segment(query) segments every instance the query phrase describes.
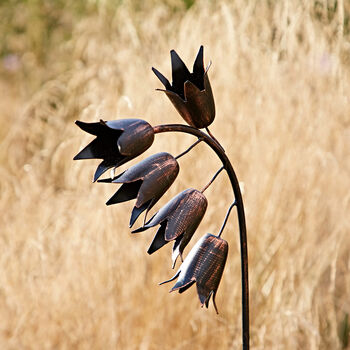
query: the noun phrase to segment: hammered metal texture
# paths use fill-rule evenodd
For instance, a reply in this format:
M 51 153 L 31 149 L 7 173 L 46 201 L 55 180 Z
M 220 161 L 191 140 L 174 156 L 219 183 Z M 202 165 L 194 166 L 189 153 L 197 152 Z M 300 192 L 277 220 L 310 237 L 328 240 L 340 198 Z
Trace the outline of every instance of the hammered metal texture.
M 179 254 L 182 260 L 182 254 L 184 249 L 190 240 L 201 221 L 205 213 L 207 206 L 207 199 L 200 191 L 191 188 L 182 192 L 173 198 L 165 205 L 142 227 L 132 232 L 134 233 L 143 231 L 160 224 L 161 226 L 158 230 L 149 248 L 148 253 L 151 254 L 170 241 L 175 240 L 173 250 L 173 267 Z
M 174 157 L 168 153 L 162 152 L 151 156 L 141 161 L 113 179 L 100 180 L 99 182 L 104 182 L 121 183 L 123 184 L 119 189 L 106 203 L 108 205 L 114 204 L 130 200 L 136 198 L 136 202 L 133 211 L 130 225 L 131 227 L 137 218 L 143 211 L 151 209 L 173 183 L 179 172 L 179 167 L 178 163 Z
M 221 238 L 208 233 L 200 239 L 192 249 L 173 278 L 162 283 L 166 283 L 178 278 L 176 283 L 171 290 L 172 292 L 177 290 L 181 293 L 188 289 L 192 284 L 196 283 L 198 296 L 203 307 L 204 303 L 208 307 L 210 297 L 213 296 L 213 302 L 216 312 L 218 312 L 215 301 L 215 298 L 225 265 L 227 259 L 228 249 L 228 243 Z

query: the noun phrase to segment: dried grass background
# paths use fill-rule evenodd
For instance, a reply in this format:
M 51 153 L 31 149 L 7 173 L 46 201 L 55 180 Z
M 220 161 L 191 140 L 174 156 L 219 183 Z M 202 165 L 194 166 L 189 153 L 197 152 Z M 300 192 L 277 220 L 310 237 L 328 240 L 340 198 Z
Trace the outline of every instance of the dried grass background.
M 118 186 L 90 183 L 97 161 L 72 161 L 73 156 L 92 139 L 73 124 L 76 119 L 87 121 L 133 117 L 143 118 L 153 124 L 183 122 L 163 93 L 153 91 L 161 84 L 150 70 L 153 65 L 170 77 L 170 49 L 174 48 L 190 67 L 201 44 L 205 45 L 205 62 L 213 61 L 209 72 L 217 108 L 217 118 L 210 129 L 224 146 L 244 187 L 250 265 L 251 349 L 349 349 L 350 276 L 350 46 L 348 29 L 350 6 L 348 1 L 203 1 L 192 3 L 175 1 L 126 2 L 116 5 L 108 1 L 99 2 L 77 19 L 71 20 L 69 7 L 57 16 L 60 24 L 71 23 L 71 37 L 55 37 L 47 50 L 34 51 L 43 28 L 29 25 L 20 40 L 9 43 L 19 52 L 8 69 L 2 68 L 0 78 L 0 178 L 0 349 L 239 349 L 241 341 L 241 308 L 240 263 L 236 217 L 233 213 L 224 234 L 230 245 L 229 256 L 217 297 L 218 317 L 212 306 L 201 310 L 194 286 L 184 294 L 168 293 L 170 286 L 156 285 L 171 276 L 170 245 L 149 257 L 146 252 L 156 230 L 132 236 L 127 226 L 133 202 L 107 207 L 103 204 L 116 190 Z M 156 208 L 184 188 L 204 186 L 221 165 L 206 145 L 201 144 L 180 160 L 180 173 L 176 182 Z M 207 232 L 216 233 L 233 198 L 227 179 L 222 173 L 207 192 L 209 203 L 208 211 L 191 244 Z M 152 147 L 143 157 L 163 149 L 177 155 L 195 141 L 190 137 L 158 135 Z M 28 7 L 15 7 L 15 20 L 32 23 L 38 14 L 26 12 L 34 2 L 28 2 Z M 18 42 L 33 43 L 32 47 L 16 46 Z

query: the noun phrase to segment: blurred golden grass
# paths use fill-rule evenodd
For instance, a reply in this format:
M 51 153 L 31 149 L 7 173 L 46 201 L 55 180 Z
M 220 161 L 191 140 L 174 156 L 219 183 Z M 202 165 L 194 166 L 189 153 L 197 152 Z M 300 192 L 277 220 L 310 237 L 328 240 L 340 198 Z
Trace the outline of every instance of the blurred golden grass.
M 199 1 L 187 11 L 171 12 L 169 7 L 156 2 L 137 11 L 129 2 L 112 9 L 103 1 L 96 10 L 74 24 L 72 38 L 54 50 L 42 76 L 51 77 L 31 97 L 25 89 L 39 84 L 27 80 L 36 78 L 34 73 L 13 78 L 3 75 L 0 81 L 1 100 L 0 189 L 1 230 L 0 243 L 0 348 L 6 349 L 238 349 L 241 341 L 240 266 L 236 218 L 233 214 L 223 235 L 230 243 L 229 258 L 218 293 L 219 316 L 212 310 L 201 310 L 194 287 L 182 295 L 168 293 L 168 287 L 158 287 L 157 283 L 171 276 L 170 245 L 150 257 L 146 252 L 154 232 L 129 235 L 128 223 L 132 202 L 106 208 L 104 204 L 117 188 L 111 185 L 91 184 L 96 162 L 73 162 L 72 157 L 92 138 L 78 130 L 72 121 L 140 117 L 153 124 L 182 122 L 163 94 L 153 91 L 160 84 L 149 68 L 153 65 L 170 77 L 169 49 L 175 48 L 190 66 L 201 43 L 205 45 L 205 62 L 213 61 L 210 77 L 217 107 L 217 116 L 211 130 L 223 144 L 244 187 L 249 243 L 251 302 L 251 349 L 349 349 L 350 238 L 349 234 L 350 190 L 350 42 L 343 23 L 349 18 L 349 2 L 338 1 L 330 18 L 326 1 L 313 2 L 306 0 L 283 2 L 236 0 L 214 2 Z M 202 187 L 221 165 L 203 144 L 181 159 L 179 178 L 157 207 L 186 187 Z M 208 232 L 217 233 L 232 198 L 227 179 L 221 175 L 208 191 L 209 208 L 193 240 Z M 156 143 L 144 156 L 164 149 L 176 155 L 192 143 L 191 137 L 157 135 Z

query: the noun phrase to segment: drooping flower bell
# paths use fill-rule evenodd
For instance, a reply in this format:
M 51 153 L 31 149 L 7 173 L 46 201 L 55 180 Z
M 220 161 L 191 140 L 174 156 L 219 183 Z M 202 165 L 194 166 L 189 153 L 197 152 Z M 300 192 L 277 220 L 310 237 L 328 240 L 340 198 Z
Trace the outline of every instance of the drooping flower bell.
M 203 52 L 203 46 L 201 46 L 198 53 L 193 66 L 193 73 L 190 73 L 185 64 L 174 50 L 170 51 L 171 56 L 172 70 L 172 85 L 157 69 L 152 68 L 153 71 L 165 87 L 165 90 L 161 89 L 156 90 L 164 91 L 177 110 L 186 122 L 190 125 L 197 128 L 204 128 L 210 125 L 213 121 L 215 117 L 215 104 L 208 76 L 209 65 L 206 70 L 204 69 Z
M 161 152 L 151 156 L 143 160 L 112 179 L 106 179 L 100 180 L 97 182 L 118 183 L 123 184 L 115 194 L 105 204 L 110 205 L 131 200 L 136 198 L 136 202 L 131 215 L 130 222 L 130 228 L 140 215 L 146 210 L 150 210 L 162 196 L 172 184 L 177 176 L 179 171 L 179 166 L 177 160 L 171 155 L 165 152 Z
M 205 213 L 207 206 L 207 200 L 203 193 L 195 189 L 190 188 L 182 192 L 173 198 L 164 206 L 142 227 L 133 231 L 134 233 L 143 231 L 160 224 L 159 228 L 148 250 L 148 254 L 152 254 L 170 241 L 174 240 L 173 253 L 172 252 L 173 268 L 179 255 L 182 260 L 182 253 L 189 242 L 202 219 Z
M 75 156 L 73 160 L 86 159 L 104 159 L 99 165 L 94 175 L 94 182 L 106 171 L 113 167 L 117 167 L 136 157 L 148 149 L 152 145 L 154 138 L 154 134 L 152 126 L 144 120 L 138 119 L 120 119 L 122 120 L 106 121 L 100 120 L 100 122 L 88 123 L 76 121 L 76 124 L 83 130 L 97 137 Z
M 216 312 L 218 313 L 217 307 L 215 302 L 215 298 L 225 265 L 228 252 L 228 243 L 221 238 L 211 234 L 205 234 L 195 245 L 187 256 L 174 277 L 167 281 L 160 283 L 161 284 L 167 283 L 178 278 L 177 282 L 170 291 L 170 292 L 178 290 L 180 294 L 185 291 L 195 283 L 197 287 L 197 291 L 202 307 L 205 304 L 207 308 L 208 306 L 211 295 Z

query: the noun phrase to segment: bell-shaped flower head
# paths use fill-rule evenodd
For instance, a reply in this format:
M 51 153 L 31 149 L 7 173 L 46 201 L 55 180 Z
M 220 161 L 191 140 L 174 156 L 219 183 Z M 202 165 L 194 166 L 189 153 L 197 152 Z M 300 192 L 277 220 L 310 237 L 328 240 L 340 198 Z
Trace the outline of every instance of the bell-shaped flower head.
M 208 306 L 211 295 L 216 312 L 218 313 L 215 301 L 215 298 L 225 265 L 227 259 L 228 249 L 228 243 L 221 238 L 211 234 L 205 234 L 195 245 L 187 256 L 174 277 L 167 281 L 160 283 L 163 284 L 178 279 L 176 283 L 170 291 L 170 292 L 178 290 L 180 294 L 186 290 L 196 282 L 197 291 L 202 307 L 205 304 L 207 308 Z
M 140 232 L 157 225 L 161 225 L 160 226 L 148 250 L 148 254 L 152 254 L 170 241 L 174 240 L 173 253 L 172 252 L 173 268 L 179 255 L 182 260 L 182 253 L 189 242 L 202 219 L 205 213 L 207 206 L 207 200 L 203 193 L 195 189 L 190 188 L 182 192 L 173 198 L 164 206 L 142 227 L 133 231 L 133 233 Z
M 130 226 L 131 227 L 144 210 L 150 210 L 162 196 L 172 184 L 177 176 L 179 171 L 179 166 L 177 160 L 171 155 L 165 152 L 161 152 L 151 156 L 131 167 L 124 172 L 112 179 L 99 180 L 99 182 L 118 183 L 123 184 L 115 194 L 105 204 L 110 205 L 131 200 L 136 198 L 136 202 L 131 215 Z
M 197 128 L 204 128 L 210 125 L 213 121 L 215 117 L 215 104 L 208 76 L 209 65 L 206 70 L 204 69 L 203 52 L 203 46 L 201 46 L 198 53 L 193 66 L 193 73 L 190 73 L 185 64 L 174 50 L 170 51 L 171 56 L 172 72 L 172 85 L 157 69 L 152 68 L 153 71 L 165 87 L 165 90 L 157 89 L 161 91 L 164 91 L 177 110 L 186 122 L 190 125 Z
M 144 120 L 138 119 L 123 119 L 111 121 L 103 121 L 91 123 L 76 121 L 77 125 L 86 132 L 96 136 L 97 137 L 75 156 L 73 160 L 86 159 L 103 159 L 99 165 L 94 175 L 94 182 L 106 171 L 113 167 L 117 167 L 136 157 L 148 149 L 152 145 L 154 138 L 154 132 L 152 126 Z

